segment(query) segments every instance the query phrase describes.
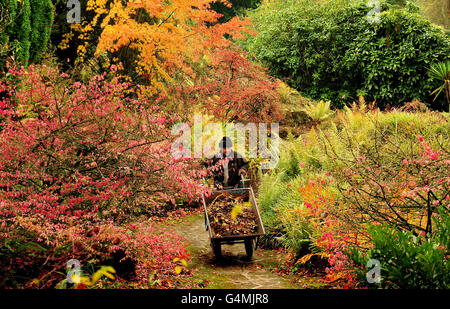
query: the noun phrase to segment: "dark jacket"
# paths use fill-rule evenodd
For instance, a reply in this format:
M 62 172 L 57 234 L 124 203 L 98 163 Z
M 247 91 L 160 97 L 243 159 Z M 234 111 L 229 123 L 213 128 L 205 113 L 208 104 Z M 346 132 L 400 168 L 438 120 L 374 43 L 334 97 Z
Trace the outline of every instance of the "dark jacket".
M 248 171 L 247 170 L 249 163 L 239 156 L 239 154 L 233 151 L 232 151 L 228 159 L 228 182 L 227 187 L 235 187 L 239 185 L 241 181 L 240 173 L 238 173 L 242 170 Z M 219 185 L 224 186 L 224 170 L 222 165 L 222 161 L 224 159 L 214 155 L 214 158 L 206 161 L 204 165 L 207 167 L 210 172 L 208 175 L 212 175 L 214 178 L 214 183 L 217 188 Z

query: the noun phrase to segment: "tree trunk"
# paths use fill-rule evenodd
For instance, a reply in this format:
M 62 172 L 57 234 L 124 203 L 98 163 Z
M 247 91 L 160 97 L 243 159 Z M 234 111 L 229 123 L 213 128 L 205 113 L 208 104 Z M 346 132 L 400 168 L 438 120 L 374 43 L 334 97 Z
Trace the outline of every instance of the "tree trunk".
M 444 89 L 447 101 L 447 103 L 449 107 L 449 114 L 450 112 L 450 80 L 445 80 L 445 85 Z

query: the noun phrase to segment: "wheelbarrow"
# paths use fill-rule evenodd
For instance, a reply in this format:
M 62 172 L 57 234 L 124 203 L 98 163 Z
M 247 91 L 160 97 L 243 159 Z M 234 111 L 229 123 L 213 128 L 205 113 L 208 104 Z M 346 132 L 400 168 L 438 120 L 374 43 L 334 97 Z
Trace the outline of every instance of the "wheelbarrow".
M 210 240 L 212 249 L 215 256 L 217 258 L 221 257 L 221 250 L 222 244 L 229 244 L 244 243 L 246 253 L 249 260 L 252 256 L 255 249 L 256 250 L 261 236 L 265 235 L 265 232 L 253 190 L 250 186 L 246 188 L 233 188 L 213 191 L 212 195 L 206 199 L 202 193 L 202 198 L 205 214 L 205 225 L 206 229 L 209 233 Z M 207 209 L 207 201 L 210 202 L 214 200 L 217 196 L 225 191 L 235 196 L 243 196 L 244 202 L 251 202 L 252 208 L 256 218 L 257 226 L 257 232 L 253 234 L 222 236 L 214 236 L 212 232 Z

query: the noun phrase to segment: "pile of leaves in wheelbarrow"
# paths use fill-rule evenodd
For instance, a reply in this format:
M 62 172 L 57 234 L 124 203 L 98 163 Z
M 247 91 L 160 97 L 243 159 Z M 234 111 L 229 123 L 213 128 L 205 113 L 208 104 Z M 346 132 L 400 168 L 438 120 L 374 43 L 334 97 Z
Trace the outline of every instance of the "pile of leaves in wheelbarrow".
M 223 192 L 216 197 L 210 204 L 207 210 L 213 237 L 220 237 L 238 235 L 249 235 L 257 233 L 258 231 L 257 217 L 253 211 L 251 202 L 246 202 L 244 201 L 248 195 L 236 196 L 226 192 Z

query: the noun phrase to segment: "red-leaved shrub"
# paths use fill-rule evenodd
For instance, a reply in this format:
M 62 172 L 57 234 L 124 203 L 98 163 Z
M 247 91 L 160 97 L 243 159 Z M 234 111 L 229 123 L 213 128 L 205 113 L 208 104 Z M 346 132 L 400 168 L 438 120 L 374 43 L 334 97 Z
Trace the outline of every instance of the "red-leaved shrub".
M 36 279 L 46 277 L 46 272 L 64 268 L 68 259 L 73 257 L 85 260 L 93 256 L 100 259 L 119 248 L 141 268 L 139 277 L 143 277 L 142 268 L 167 269 L 163 262 L 169 262 L 175 257 L 187 257 L 181 241 L 174 235 L 155 230 L 149 223 L 139 225 L 135 231 L 123 230 L 122 223 L 133 219 L 132 215 L 139 209 L 142 215 L 147 209 L 180 199 L 184 201 L 195 200 L 203 189 L 195 172 L 195 164 L 187 160 L 175 160 L 170 153 L 172 138 L 169 127 L 178 119 L 169 117 L 151 102 L 131 98 L 125 94 L 130 92 L 130 85 L 121 83 L 104 75 L 94 77 L 89 83 L 72 82 L 68 76 L 46 66 L 26 68 L 11 67 L 5 78 L 0 84 L 0 93 L 6 94 L 0 98 L 0 231 L 2 261 L 0 267 L 2 272 L 8 271 L 12 274 L 0 284 L 5 285 L 25 283 L 15 277 L 15 271 L 33 264 L 36 270 Z

